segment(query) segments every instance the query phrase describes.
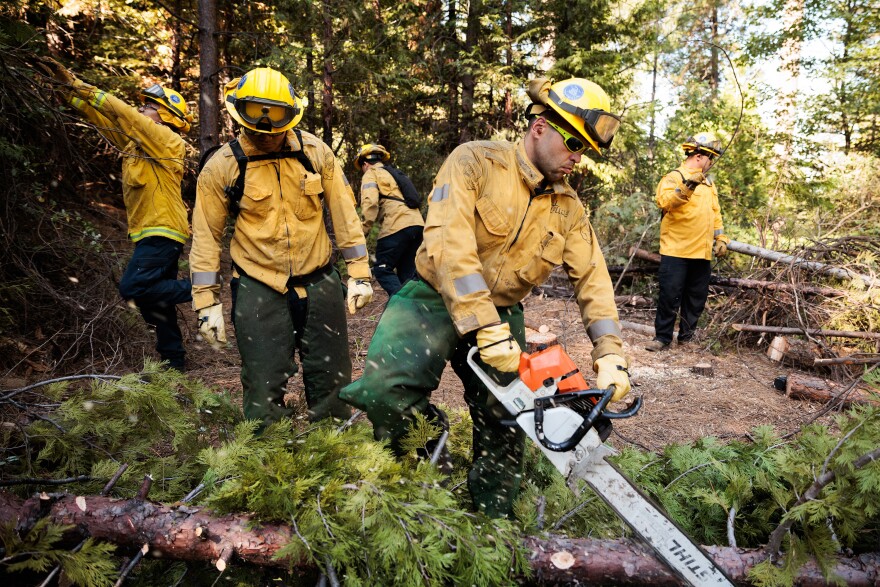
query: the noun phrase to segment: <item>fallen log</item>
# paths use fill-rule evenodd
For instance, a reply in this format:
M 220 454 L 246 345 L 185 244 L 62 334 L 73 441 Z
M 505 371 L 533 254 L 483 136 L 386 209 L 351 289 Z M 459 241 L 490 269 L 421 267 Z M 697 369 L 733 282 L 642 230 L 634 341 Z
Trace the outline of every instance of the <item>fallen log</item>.
M 880 333 L 851 331 L 828 330 L 822 329 L 809 329 L 785 327 L 754 325 L 735 323 L 730 326 L 735 330 L 745 332 L 767 333 L 780 334 L 794 334 L 816 336 L 853 338 L 873 340 L 880 340 Z
M 846 295 L 843 291 L 834 288 L 819 286 L 786 283 L 740 278 L 722 277 L 713 274 L 710 278 L 710 285 L 714 285 L 750 289 L 762 289 L 772 291 L 794 291 L 804 294 L 822 295 L 829 297 L 834 297 Z M 630 254 L 639 259 L 659 264 L 661 259 L 660 255 L 641 249 L 630 248 Z
M 762 258 L 776 262 L 800 267 L 835 277 L 842 280 L 860 279 L 868 286 L 880 286 L 880 280 L 842 268 L 836 267 L 819 262 L 809 261 L 799 257 L 782 253 L 736 241 L 731 241 L 728 245 L 728 250 Z
M 235 560 L 257 565 L 289 569 L 291 561 L 274 559 L 274 554 L 289 541 L 299 539 L 291 528 L 276 524 L 258 524 L 247 515 L 216 516 L 199 507 L 161 505 L 137 499 L 121 500 L 97 496 L 55 495 L 25 499 L 0 491 L 0 523 L 16 522 L 16 531 L 25 532 L 43 515 L 53 523 L 75 526 L 66 538 L 71 541 L 81 540 L 85 535 L 114 543 L 134 552 L 148 545 L 148 555 L 169 559 L 196 561 L 212 561 L 219 568 Z M 525 537 L 522 544 L 533 553 L 529 562 L 539 584 L 584 584 L 678 586 L 681 581 L 643 545 L 628 539 L 611 540 Z M 708 554 L 737 584 L 747 585 L 747 571 L 767 558 L 763 551 L 725 547 L 705 547 Z M 850 558 L 839 558 L 834 569 L 850 587 L 876 585 L 880 577 L 880 554 L 864 554 Z M 802 586 L 826 585 L 816 565 L 808 562 L 798 573 L 796 583 Z M 295 561 L 293 566 L 300 570 L 310 569 L 308 563 Z
M 712 275 L 710 278 L 710 284 L 714 285 L 774 291 L 791 291 L 804 294 L 821 295 L 828 297 L 836 297 L 846 295 L 843 291 L 828 287 L 786 283 L 758 280 L 739 278 L 723 277 Z
M 655 328 L 652 326 L 633 322 L 624 320 L 620 320 L 619 323 L 623 330 L 630 330 L 642 334 L 653 337 L 655 334 Z
M 871 355 L 854 355 L 830 358 L 815 358 L 813 365 L 816 366 L 846 365 L 867 364 L 880 364 L 880 354 L 875 354 Z
M 853 404 L 880 404 L 880 396 L 863 387 L 856 387 L 847 392 L 845 387 L 828 380 L 793 372 L 786 377 L 785 392 L 786 396 L 795 399 L 813 401 L 823 403 L 840 400 L 845 407 Z
M 821 349 L 814 343 L 806 340 L 789 338 L 782 336 L 776 336 L 771 342 L 768 348 L 767 355 L 772 361 L 779 363 L 784 362 L 787 364 L 808 369 L 813 367 L 821 355 Z

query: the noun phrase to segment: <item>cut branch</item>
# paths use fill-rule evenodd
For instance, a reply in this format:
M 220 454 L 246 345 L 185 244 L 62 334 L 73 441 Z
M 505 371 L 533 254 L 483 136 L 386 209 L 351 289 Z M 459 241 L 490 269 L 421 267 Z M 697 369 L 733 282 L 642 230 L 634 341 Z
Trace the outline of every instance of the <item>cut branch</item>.
M 233 553 L 237 559 L 247 563 L 276 568 L 290 568 L 291 561 L 273 558 L 275 554 L 296 535 L 291 527 L 275 524 L 258 524 L 248 515 L 215 516 L 201 508 L 184 506 L 171 507 L 139 500 L 119 500 L 98 496 L 81 498 L 78 506 L 74 496 L 61 495 L 49 506 L 41 505 L 39 498 L 25 499 L 0 491 L 0 522 L 18 521 L 19 531 L 27 531 L 43 513 L 52 523 L 75 526 L 68 539 L 81 541 L 84 532 L 93 537 L 133 549 L 141 548 L 147 541 L 152 555 L 170 559 L 197 561 L 228 561 Z M 644 546 L 631 540 L 608 540 L 524 537 L 524 547 L 533 552 L 530 563 L 539 584 L 585 584 L 679 586 L 681 581 Z M 745 550 L 727 547 L 706 547 L 707 554 L 738 584 L 748 584 L 747 572 L 768 557 L 763 550 Z M 880 578 L 880 554 L 865 554 L 851 558 L 839 558 L 833 569 L 851 587 L 875 585 Z M 805 586 L 825 585 L 821 572 L 815 564 L 809 563 L 798 572 L 795 583 Z M 311 565 L 304 561 L 292 561 L 303 570 Z
M 785 254 L 732 240 L 728 245 L 728 249 L 732 251 L 762 258 L 783 264 L 787 264 L 804 268 L 835 277 L 842 280 L 860 279 L 868 286 L 880 286 L 880 281 L 872 277 L 841 268 L 813 261 L 808 261 L 800 257 Z
M 764 333 L 787 334 L 795 334 L 815 336 L 854 338 L 873 340 L 880 340 L 880 333 L 851 331 L 847 331 L 816 329 L 808 329 L 787 327 L 767 326 L 734 323 L 730 326 L 738 331 Z

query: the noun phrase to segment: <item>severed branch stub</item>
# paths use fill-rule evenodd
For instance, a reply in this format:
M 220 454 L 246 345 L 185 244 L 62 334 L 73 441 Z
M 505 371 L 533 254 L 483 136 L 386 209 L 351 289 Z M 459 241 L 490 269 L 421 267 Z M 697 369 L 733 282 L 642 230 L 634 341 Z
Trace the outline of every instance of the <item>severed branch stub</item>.
M 217 569 L 221 572 L 225 571 L 235 552 L 234 547 L 228 543 L 222 543 L 220 553 L 214 564 Z

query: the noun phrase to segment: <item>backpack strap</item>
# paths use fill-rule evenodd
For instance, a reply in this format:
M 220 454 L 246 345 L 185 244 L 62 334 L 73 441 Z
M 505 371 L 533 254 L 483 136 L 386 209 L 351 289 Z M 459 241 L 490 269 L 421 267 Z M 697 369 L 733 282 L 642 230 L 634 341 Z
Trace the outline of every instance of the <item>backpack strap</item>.
M 234 217 L 240 212 L 240 202 L 243 196 L 246 172 L 248 163 L 252 161 L 258 161 L 294 158 L 310 173 L 316 173 L 314 166 L 302 149 L 303 144 L 301 130 L 294 130 L 301 148 L 297 151 L 285 151 L 248 156 L 244 152 L 237 137 L 228 143 L 239 166 L 239 172 L 234 184 L 226 187 L 225 192 L 229 200 L 229 211 Z
M 237 138 L 234 138 L 229 144 L 233 154 L 238 164 L 239 169 L 239 173 L 234 184 L 230 186 L 225 186 L 225 192 L 229 201 L 229 212 L 236 217 L 240 209 L 240 201 L 243 196 L 246 171 L 249 158 L 244 152 Z
M 381 189 L 379 192 L 379 200 L 384 199 L 397 201 L 406 204 L 406 202 L 403 198 L 399 198 L 388 195 L 382 194 Z M 400 187 L 393 173 L 387 168 L 392 168 L 391 163 L 383 163 L 383 169 L 390 175 L 400 190 Z

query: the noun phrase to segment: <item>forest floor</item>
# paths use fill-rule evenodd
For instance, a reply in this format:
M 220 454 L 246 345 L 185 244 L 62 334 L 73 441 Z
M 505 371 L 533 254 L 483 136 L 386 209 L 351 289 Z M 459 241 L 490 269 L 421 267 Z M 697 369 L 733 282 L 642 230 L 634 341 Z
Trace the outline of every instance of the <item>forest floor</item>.
M 682 346 L 674 345 L 658 354 L 643 349 L 651 337 L 624 330 L 624 349 L 631 362 L 630 372 L 634 386 L 630 397 L 643 397 L 643 407 L 636 417 L 616 421 L 612 444 L 630 443 L 647 450 L 658 451 L 670 443 L 689 443 L 705 436 L 714 436 L 722 440 L 745 439 L 756 425 L 771 425 L 781 434 L 795 431 L 821 414 L 823 405 L 788 398 L 773 387 L 774 377 L 787 374 L 792 370 L 769 361 L 763 348 L 722 349 L 717 355 L 708 350 L 709 344 L 699 332 L 693 344 Z M 593 380 L 591 353 L 592 346 L 584 331 L 577 306 L 573 300 L 533 295 L 524 300 L 525 316 L 528 322 L 548 326 L 591 384 Z M 228 327 L 229 347 L 217 352 L 193 336 L 196 331 L 195 314 L 180 306 L 187 324 L 188 376 L 200 378 L 210 385 L 230 391 L 234 397 L 240 398 L 239 359 L 234 339 L 234 329 Z M 373 302 L 355 316 L 349 316 L 349 339 L 355 379 L 361 374 L 370 340 L 387 300 L 386 294 L 374 282 L 375 294 Z M 448 366 L 431 401 L 455 409 L 464 409 L 461 383 Z M 288 400 L 304 415 L 301 375 L 297 374 L 290 380 Z M 698 363 L 710 363 L 713 368 L 713 376 L 695 375 L 690 369 Z M 621 316 L 629 320 L 652 324 L 653 312 L 641 310 L 642 316 Z M 228 325 L 229 299 L 224 299 Z M 147 343 L 144 351 L 149 356 L 150 349 Z

